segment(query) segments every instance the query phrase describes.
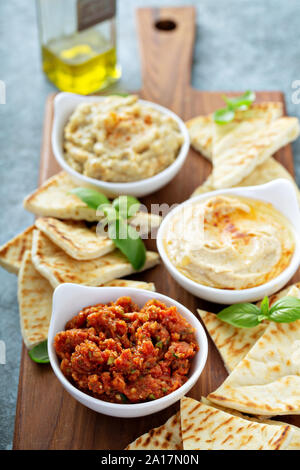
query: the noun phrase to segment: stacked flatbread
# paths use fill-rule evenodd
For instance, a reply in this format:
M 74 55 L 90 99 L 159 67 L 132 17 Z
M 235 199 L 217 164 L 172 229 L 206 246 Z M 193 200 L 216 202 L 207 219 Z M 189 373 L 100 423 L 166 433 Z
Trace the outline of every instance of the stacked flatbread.
M 299 191 L 292 177 L 281 164 L 276 161 L 272 156 L 280 148 L 296 139 L 299 135 L 299 123 L 297 118 L 289 117 L 282 117 L 282 103 L 270 102 L 269 103 L 253 104 L 250 109 L 236 112 L 234 120 L 228 124 L 220 125 L 216 124 L 211 115 L 197 117 L 187 122 L 187 126 L 189 130 L 192 146 L 212 162 L 213 166 L 212 172 L 204 183 L 195 190 L 192 196 L 223 188 L 242 186 L 248 186 L 262 184 L 278 178 L 286 178 L 294 183 L 300 201 Z
M 61 283 L 70 282 L 93 286 L 111 286 L 134 287 L 151 290 L 155 290 L 154 284 L 139 281 L 120 279 L 135 272 L 125 256 L 117 249 L 112 241 L 104 235 L 100 236 L 96 233 L 96 226 L 91 224 L 101 218 L 70 192 L 76 186 L 64 171 L 48 180 L 36 191 L 24 200 L 24 207 L 38 216 L 34 225 L 15 237 L 0 248 L 0 263 L 6 270 L 18 274 L 18 295 L 22 335 L 26 346 L 31 348 L 46 339 L 51 315 L 53 289 Z M 160 216 L 140 212 L 129 221 L 142 235 L 158 228 L 160 221 Z M 142 270 L 148 269 L 159 263 L 159 255 L 155 252 L 147 251 L 145 264 Z
M 226 368 L 230 374 L 223 384 L 214 392 L 208 395 L 208 399 L 203 398 L 201 402 L 185 397 L 181 400 L 180 421 L 177 414 L 170 418 L 164 425 L 149 432 L 129 445 L 127 449 L 160 449 L 209 450 L 247 449 L 264 450 L 300 450 L 300 428 L 289 424 L 269 419 L 275 415 L 300 414 L 300 320 L 285 324 L 265 322 L 253 328 L 236 328 L 220 320 L 213 313 L 197 310 L 208 332 L 220 353 Z M 288 295 L 300 298 L 300 282 L 281 291 L 270 298 L 270 306 L 281 298 Z M 247 416 L 241 412 L 260 416 Z M 169 441 L 165 438 L 171 432 Z

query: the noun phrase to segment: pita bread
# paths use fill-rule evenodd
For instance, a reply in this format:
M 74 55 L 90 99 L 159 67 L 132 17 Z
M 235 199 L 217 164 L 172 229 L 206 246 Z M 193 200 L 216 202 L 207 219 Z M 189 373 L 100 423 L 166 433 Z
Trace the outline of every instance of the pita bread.
M 212 114 L 205 116 L 200 116 L 192 119 L 186 122 L 190 136 L 192 146 L 204 156 L 211 161 L 213 157 L 214 144 L 221 149 L 223 145 L 228 146 L 227 139 L 235 139 L 235 142 L 239 140 L 241 136 L 247 134 L 249 130 L 258 129 L 264 126 L 265 124 L 282 116 L 282 104 L 279 102 L 267 102 L 265 103 L 256 103 L 252 105 L 250 109 L 236 112 L 234 120 L 230 123 L 220 126 L 214 122 Z
M 238 187 L 253 186 L 263 184 L 278 178 L 283 178 L 287 179 L 292 182 L 295 188 L 297 195 L 299 203 L 300 205 L 300 193 L 299 189 L 290 173 L 278 162 L 272 157 L 271 157 L 261 165 L 256 168 L 253 172 L 233 187 Z M 200 186 L 192 193 L 191 197 L 208 192 L 215 190 L 213 183 L 212 175 L 210 175 L 204 183 Z
M 125 450 L 183 450 L 182 443 L 180 423 L 180 412 L 178 412 L 170 418 L 165 424 L 159 427 L 155 428 L 139 437 L 133 442 L 127 446 Z
M 206 328 L 206 329 L 217 348 L 224 362 L 226 369 L 229 373 L 233 371 L 239 363 L 247 354 L 255 343 L 262 336 L 268 325 L 267 321 L 253 328 L 236 328 L 218 319 L 216 314 L 198 309 L 197 311 Z M 271 307 L 277 300 L 283 297 L 289 295 L 299 298 L 300 296 L 300 282 L 286 288 L 270 297 L 269 302 Z M 260 302 L 257 303 L 259 306 Z
M 288 425 L 274 425 L 257 422 L 253 422 L 207 405 L 187 397 L 183 397 L 181 401 L 181 424 L 183 444 L 184 450 L 282 450 L 287 449 L 292 439 L 293 433 L 293 429 Z
M 214 131 L 214 123 L 211 115 L 206 116 L 199 116 L 188 121 L 186 123 L 188 130 L 192 147 L 199 152 L 210 161 L 212 160 L 212 147 Z
M 110 252 L 114 251 L 115 247 L 113 241 L 106 237 L 100 237 L 93 228 L 89 228 L 83 221 L 75 221 L 69 220 L 63 221 L 50 217 L 45 217 L 41 218 L 38 218 L 35 223 L 36 227 L 42 232 L 54 243 L 64 251 L 71 257 L 78 260 L 86 260 L 98 258 Z
M 32 235 L 34 227 L 35 226 L 31 226 L 0 247 L 0 264 L 3 268 L 12 273 L 17 274 L 20 268 L 23 257 L 26 250 L 31 250 L 32 240 Z
M 36 219 L 35 226 L 46 235 L 51 240 L 71 257 L 78 260 L 88 260 L 98 258 L 115 250 L 115 244 L 107 237 L 102 237 L 96 233 L 96 227 L 89 227 L 82 221 L 64 220 L 64 221 L 50 217 L 44 217 Z M 139 232 L 147 233 L 149 228 L 148 224 L 149 220 L 148 214 L 141 213 L 134 218 L 134 225 L 139 228 Z
M 122 279 L 116 279 L 104 284 L 103 285 L 107 287 L 123 287 L 136 288 L 143 289 L 155 292 L 155 287 L 154 283 L 149 282 L 151 283 L 140 281 Z
M 23 204 L 25 209 L 39 216 L 44 216 L 55 217 L 65 219 L 96 221 L 100 219 L 96 215 L 96 211 L 90 208 L 75 195 L 70 194 L 71 190 L 78 186 L 66 172 L 62 171 L 44 182 L 38 189 L 28 196 L 25 199 Z
M 90 208 L 75 195 L 70 194 L 70 191 L 78 186 L 66 172 L 61 172 L 50 178 L 35 191 L 24 199 L 24 208 L 38 216 L 43 217 L 52 217 L 60 219 L 83 220 L 91 222 L 99 221 L 101 217 L 96 215 L 96 211 Z M 147 233 L 158 228 L 161 221 L 161 216 L 154 214 L 150 214 L 143 212 L 138 212 L 136 216 L 130 219 L 130 224 L 136 227 L 141 227 L 141 233 Z
M 21 329 L 24 342 L 26 347 L 30 349 L 41 342 L 47 339 L 49 323 L 51 318 L 53 289 L 49 283 L 35 268 L 31 260 L 31 254 L 28 249 L 24 255 L 21 265 L 18 280 L 18 298 L 19 304 Z
M 283 117 L 264 125 L 262 128 L 250 130 L 247 134 L 240 136 L 236 136 L 236 142 L 231 134 L 227 138 L 220 139 L 220 142 L 214 142 L 213 147 L 213 163 L 212 178 L 213 184 L 216 189 L 233 187 L 253 172 L 256 167 L 262 164 L 272 155 L 282 147 L 296 139 L 299 135 L 299 122 L 297 118 L 289 117 Z
M 300 450 L 300 428 L 294 425 L 287 423 L 275 420 L 269 419 L 259 419 L 259 421 L 253 417 L 246 415 L 244 415 L 237 411 L 222 407 L 222 406 L 214 404 L 207 399 L 202 396 L 201 402 L 207 405 L 218 409 L 226 412 L 235 416 L 238 416 L 249 421 L 281 426 L 281 425 L 285 426 L 287 425 L 292 428 L 293 432 L 291 440 L 288 446 L 287 450 Z
M 225 381 L 215 392 L 211 393 L 208 397 L 212 402 L 247 413 L 271 416 L 275 415 L 300 414 L 300 320 L 290 323 L 270 323 L 263 334 Z
M 32 248 L 32 259 L 36 268 L 50 283 L 54 288 L 62 283 L 68 282 L 94 286 L 106 283 L 116 278 L 122 277 L 134 273 L 135 271 L 124 255 L 118 250 L 101 257 L 93 260 L 83 261 L 74 260 L 58 247 L 49 240 L 43 233 L 38 230 L 34 230 Z M 141 271 L 145 270 L 158 264 L 159 260 L 158 254 L 154 252 L 148 251 L 145 265 Z
M 218 319 L 216 314 L 197 309 L 197 311 L 201 318 L 209 334 L 216 346 L 224 362 L 225 366 L 229 374 L 236 367 L 264 332 L 266 328 L 266 324 L 261 323 L 261 324 L 253 328 L 236 328 Z

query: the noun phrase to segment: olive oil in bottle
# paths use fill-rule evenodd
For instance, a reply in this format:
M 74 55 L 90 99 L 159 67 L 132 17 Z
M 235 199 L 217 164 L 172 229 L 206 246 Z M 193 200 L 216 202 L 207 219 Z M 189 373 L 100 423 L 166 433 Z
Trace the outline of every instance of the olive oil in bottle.
M 115 0 L 37 0 L 43 69 L 48 78 L 61 90 L 84 94 L 89 94 L 105 87 L 119 78 L 121 74 L 120 68 L 117 63 L 115 31 L 115 15 L 116 9 Z

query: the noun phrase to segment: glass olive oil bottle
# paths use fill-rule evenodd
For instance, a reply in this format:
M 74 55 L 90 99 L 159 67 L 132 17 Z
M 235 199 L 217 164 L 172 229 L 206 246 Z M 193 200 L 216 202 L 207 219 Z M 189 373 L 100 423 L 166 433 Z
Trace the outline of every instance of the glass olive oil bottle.
M 116 0 L 36 0 L 38 17 L 39 31 L 42 54 L 42 61 L 43 69 L 49 80 L 55 84 L 60 90 L 83 94 L 88 94 L 104 88 L 119 78 L 122 73 L 117 63 L 115 18 L 116 12 Z

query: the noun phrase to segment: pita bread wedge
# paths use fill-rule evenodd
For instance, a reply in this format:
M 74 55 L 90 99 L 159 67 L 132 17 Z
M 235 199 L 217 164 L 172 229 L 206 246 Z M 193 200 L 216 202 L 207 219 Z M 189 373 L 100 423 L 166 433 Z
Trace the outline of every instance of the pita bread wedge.
M 106 287 L 126 287 L 143 289 L 151 291 L 156 291 L 154 283 L 150 283 L 141 281 L 130 280 L 122 279 L 115 279 L 107 283 L 103 284 Z
M 182 443 L 180 423 L 180 412 L 178 412 L 170 418 L 165 424 L 159 427 L 155 428 L 136 439 L 136 440 L 127 446 L 125 450 L 183 450 Z
M 208 399 L 214 403 L 246 413 L 270 416 L 292 414 L 300 414 L 300 320 L 290 323 L 270 323 L 263 334 L 254 345 L 221 386 L 214 392 L 209 395 Z
M 83 221 L 66 220 L 64 221 L 50 217 L 44 217 L 42 218 L 38 218 L 35 223 L 36 227 L 42 232 L 54 243 L 64 251 L 71 257 L 78 260 L 86 260 L 98 258 L 108 253 L 112 252 L 115 248 L 113 241 L 106 237 L 100 237 L 93 228 L 89 228 Z
M 23 257 L 26 250 L 31 250 L 32 241 L 32 237 L 34 226 L 30 226 L 30 227 L 0 247 L 0 264 L 3 268 L 12 273 L 17 274 L 20 268 Z
M 286 450 L 300 450 L 300 428 L 294 425 L 280 421 L 275 420 L 266 418 L 257 419 L 251 416 L 245 415 L 241 413 L 236 410 L 225 408 L 220 405 L 217 405 L 211 402 L 207 398 L 202 397 L 201 402 L 207 405 L 236 416 L 240 417 L 249 421 L 262 423 L 280 426 L 285 426 L 288 424 L 289 427 L 292 428 L 293 432 L 291 440 Z
M 60 219 L 83 220 L 91 222 L 99 221 L 101 217 L 96 215 L 96 211 L 90 208 L 75 195 L 70 194 L 70 191 L 78 186 L 70 177 L 66 172 L 61 172 L 49 179 L 35 191 L 24 199 L 24 208 L 38 216 L 43 217 L 52 217 Z M 161 221 L 161 217 L 155 214 L 150 214 L 142 212 L 138 212 L 129 222 L 136 227 L 141 227 L 141 233 L 147 233 L 158 228 Z
M 117 278 L 132 274 L 136 271 L 118 249 L 102 257 L 93 260 L 83 261 L 74 260 L 58 247 L 49 240 L 43 233 L 38 230 L 34 230 L 32 248 L 32 259 L 36 268 L 50 283 L 54 288 L 62 283 L 69 282 L 93 286 L 98 286 Z M 154 252 L 148 251 L 145 265 L 141 271 L 145 270 L 158 264 L 159 260 L 158 254 Z
M 190 137 L 192 147 L 199 152 L 210 161 L 212 160 L 212 145 L 214 133 L 214 123 L 210 114 L 206 116 L 199 116 L 188 121 L 186 123 Z
M 50 321 L 52 308 L 52 301 L 53 289 L 49 283 L 35 268 L 31 259 L 31 253 L 28 249 L 24 254 L 18 278 L 18 294 L 21 329 L 24 342 L 27 348 L 31 348 L 43 341 L 47 339 L 48 329 Z
M 96 227 L 88 227 L 84 221 L 61 220 L 50 217 L 39 217 L 35 223 L 36 227 L 46 235 L 51 240 L 71 257 L 78 260 L 88 260 L 98 258 L 115 250 L 115 244 L 109 238 L 100 236 L 96 232 Z M 141 213 L 134 218 L 133 222 L 140 232 L 146 233 L 151 227 L 148 226 L 149 219 L 148 214 Z
M 279 102 L 267 102 L 263 103 L 256 103 L 252 105 L 250 109 L 242 111 L 237 111 L 234 120 L 227 124 L 221 126 L 215 124 L 212 114 L 204 116 L 199 116 L 186 122 L 191 140 L 191 145 L 209 160 L 213 160 L 213 153 L 215 144 L 218 150 L 229 145 L 228 139 L 232 143 L 238 141 L 241 137 L 249 132 L 249 130 L 258 129 L 265 125 L 265 124 L 282 116 L 282 104 Z
M 261 165 L 255 168 L 253 172 L 233 187 L 238 187 L 253 186 L 263 184 L 278 178 L 282 178 L 287 179 L 292 182 L 295 188 L 297 195 L 299 203 L 300 205 L 300 193 L 299 189 L 290 173 L 278 162 L 272 157 L 270 157 Z M 211 191 L 215 190 L 213 183 L 212 175 L 211 174 L 201 186 L 200 186 L 192 193 L 191 197 Z
M 253 328 L 236 328 L 218 319 L 216 314 L 197 309 L 197 311 L 201 318 L 211 338 L 215 344 L 224 362 L 226 369 L 229 373 L 235 368 L 265 331 L 267 326 L 264 322 Z
M 216 314 L 198 309 L 197 311 L 203 322 L 211 338 L 215 344 L 223 360 L 228 373 L 232 372 L 239 363 L 247 354 L 255 343 L 262 336 L 268 325 L 267 321 L 253 328 L 236 328 L 218 319 Z M 293 296 L 300 299 L 300 283 L 297 283 L 288 287 L 268 298 L 271 307 L 276 301 L 285 296 Z M 256 304 L 259 305 L 260 301 Z
M 70 194 L 70 191 L 77 186 L 71 178 L 66 172 L 63 171 L 50 178 L 35 191 L 33 193 L 26 197 L 23 204 L 25 209 L 39 216 L 44 216 L 55 217 L 65 219 L 96 221 L 100 219 L 96 215 L 96 211 L 90 208 L 75 195 Z
M 189 398 L 183 397 L 181 401 L 181 424 L 183 444 L 184 450 L 286 450 L 291 442 L 293 434 L 292 428 L 287 425 L 274 425 L 250 421 L 238 416 L 235 416 L 224 411 Z
M 262 164 L 272 155 L 282 147 L 296 139 L 299 135 L 299 122 L 297 118 L 289 117 L 283 117 L 269 123 L 258 129 L 255 128 L 233 142 L 232 134 L 229 142 L 224 143 L 224 139 L 220 139 L 220 142 L 214 142 L 213 147 L 213 165 L 212 178 L 213 184 L 216 189 L 232 187 L 244 179 L 253 172 L 256 167 Z

